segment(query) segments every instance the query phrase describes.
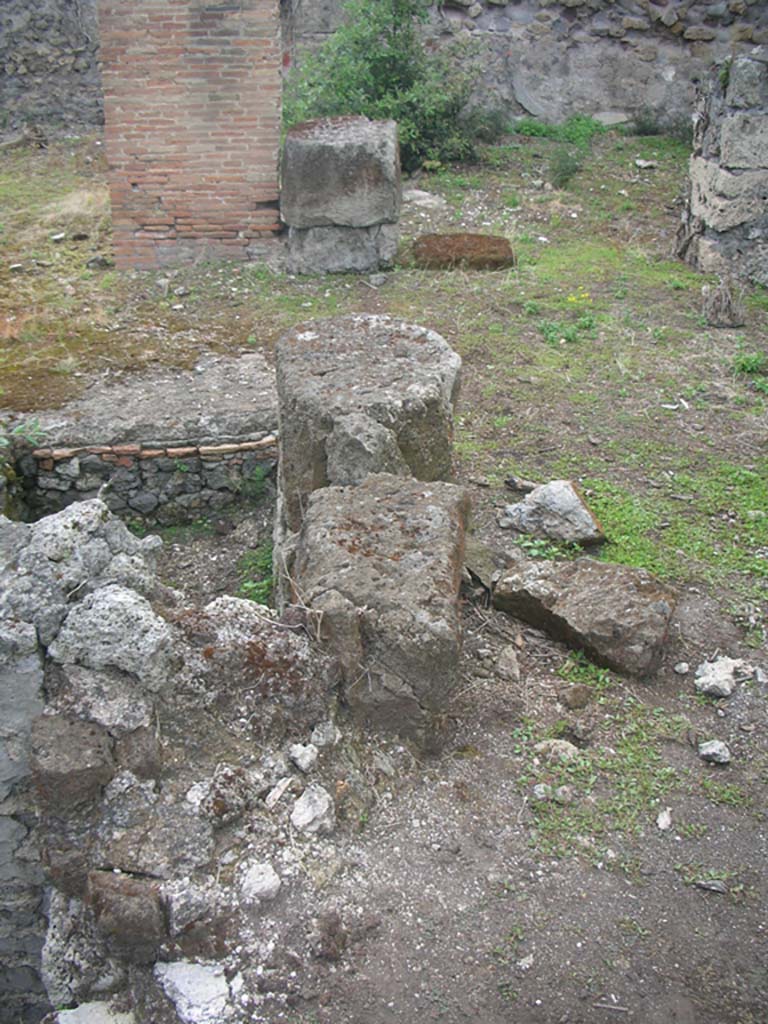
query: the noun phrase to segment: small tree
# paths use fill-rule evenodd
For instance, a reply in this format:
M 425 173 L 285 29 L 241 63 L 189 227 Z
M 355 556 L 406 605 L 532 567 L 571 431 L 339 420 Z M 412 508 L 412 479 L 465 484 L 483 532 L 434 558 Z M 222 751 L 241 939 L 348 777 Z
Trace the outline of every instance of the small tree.
M 426 52 L 418 28 L 426 20 L 430 0 L 351 0 L 346 5 L 346 20 L 333 36 L 314 54 L 307 55 L 299 68 L 287 77 L 284 98 L 284 117 L 287 127 L 314 117 L 360 114 L 375 119 L 395 119 L 399 125 L 402 163 L 406 170 L 413 170 L 427 160 L 447 160 L 471 157 L 474 149 L 471 128 L 461 117 L 473 84 L 474 72 L 462 68 L 455 52 L 442 54 Z

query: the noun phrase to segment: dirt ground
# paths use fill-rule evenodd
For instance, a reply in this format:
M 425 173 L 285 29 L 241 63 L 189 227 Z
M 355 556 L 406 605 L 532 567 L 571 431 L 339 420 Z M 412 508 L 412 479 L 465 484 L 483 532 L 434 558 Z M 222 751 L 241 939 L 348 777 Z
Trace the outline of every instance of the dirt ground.
M 537 630 L 484 607 L 480 594 L 467 593 L 463 687 L 451 706 L 444 753 L 422 762 L 387 738 L 368 736 L 357 758 L 366 781 L 358 807 L 333 837 L 303 845 L 296 853 L 300 869 L 283 904 L 278 900 L 260 935 L 275 935 L 275 949 L 262 950 L 267 980 L 253 1020 L 382 1024 L 417 1020 L 576 1024 L 616 1018 L 662 1024 L 755 1024 L 764 1020 L 768 1001 L 766 918 L 766 685 L 748 681 L 729 702 L 696 700 L 691 672 L 681 677 L 673 667 L 686 660 L 692 667 L 721 650 L 767 668 L 765 654 L 744 646 L 737 629 L 720 617 L 716 604 L 701 594 L 683 591 L 661 671 L 653 683 L 628 683 L 606 672 L 582 709 L 567 708 L 569 652 Z M 270 527 L 265 509 L 258 524 L 235 513 L 213 536 L 169 543 L 160 566 L 164 578 L 203 600 L 237 588 L 244 541 L 257 547 Z M 562 735 L 575 741 L 585 758 L 616 751 L 625 777 L 568 775 L 532 750 L 537 738 Z M 318 913 L 339 914 L 346 943 L 339 955 L 318 957 L 307 945 L 308 924 Z M 728 766 L 707 765 L 697 757 L 697 741 L 716 737 L 728 743 L 734 761 Z M 533 785 L 564 783 L 572 790 L 572 804 L 536 803 Z M 498 674 L 499 654 L 512 644 L 518 654 L 519 681 Z M 324 785 L 346 786 L 348 762 L 320 764 Z M 662 832 L 655 820 L 664 807 L 671 811 L 671 827 Z M 360 743 L 341 718 L 343 745 Z M 620 748 L 629 735 L 633 743 L 626 767 Z

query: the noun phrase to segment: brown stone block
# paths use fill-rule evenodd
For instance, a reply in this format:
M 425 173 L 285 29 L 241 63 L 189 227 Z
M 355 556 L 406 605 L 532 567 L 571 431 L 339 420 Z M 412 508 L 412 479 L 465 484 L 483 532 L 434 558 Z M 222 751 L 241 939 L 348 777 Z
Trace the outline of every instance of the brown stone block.
M 508 240 L 504 237 L 467 233 L 445 235 L 433 234 L 424 235 L 417 239 L 413 246 L 413 255 L 417 266 L 427 269 L 501 269 L 514 267 L 517 261 Z
M 93 871 L 89 874 L 87 900 L 93 911 L 98 930 L 114 950 L 127 959 L 137 963 L 151 962 L 155 957 L 159 946 L 167 936 L 166 918 L 158 883 L 145 879 L 104 871 Z

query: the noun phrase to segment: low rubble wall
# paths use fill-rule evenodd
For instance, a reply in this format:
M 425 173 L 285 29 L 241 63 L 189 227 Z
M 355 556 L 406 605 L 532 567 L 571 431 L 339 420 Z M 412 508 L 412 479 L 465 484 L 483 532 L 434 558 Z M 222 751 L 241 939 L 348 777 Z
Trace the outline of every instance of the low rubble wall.
M 177 523 L 218 511 L 242 497 L 256 496 L 263 486 L 264 479 L 274 467 L 277 454 L 277 438 L 273 433 L 259 439 L 219 445 L 176 445 L 160 447 L 140 444 L 92 445 L 79 448 L 38 448 L 19 460 L 18 467 L 28 517 L 35 519 L 97 495 L 104 486 L 103 499 L 112 512 L 125 517 L 135 516 L 153 524 Z

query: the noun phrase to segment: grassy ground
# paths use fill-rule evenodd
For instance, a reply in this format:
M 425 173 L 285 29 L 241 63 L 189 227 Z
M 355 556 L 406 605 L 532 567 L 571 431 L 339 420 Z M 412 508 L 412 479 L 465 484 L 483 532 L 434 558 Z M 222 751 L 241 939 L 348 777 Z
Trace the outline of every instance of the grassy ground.
M 542 479 L 565 475 L 581 479 L 611 538 L 603 557 L 647 567 L 665 578 L 717 588 L 727 609 L 761 642 L 768 571 L 768 458 L 766 447 L 768 292 L 759 288 L 746 295 L 748 322 L 737 330 L 708 328 L 702 317 L 701 288 L 706 279 L 671 257 L 688 155 L 684 144 L 662 137 L 627 137 L 611 132 L 566 149 L 558 139 L 516 136 L 486 151 L 480 165 L 439 170 L 413 183 L 446 199 L 444 210 L 424 215 L 407 206 L 400 263 L 382 288 L 356 277 L 296 278 L 258 266 L 196 265 L 167 274 L 87 269 L 88 258 L 109 251 L 109 213 L 100 140 L 69 140 L 44 150 L 19 150 L 0 156 L 0 364 L 3 405 L 24 413 L 64 403 L 95 376 L 160 365 L 190 365 L 202 350 L 270 349 L 281 332 L 299 320 L 361 310 L 386 312 L 430 325 L 443 333 L 464 357 L 466 369 L 456 440 L 460 475 L 484 479 L 486 505 L 503 499 L 502 480 L 511 473 Z M 408 238 L 432 229 L 500 231 L 510 237 L 520 259 L 517 271 L 499 273 L 425 272 L 410 266 Z M 572 176 L 564 189 L 549 188 L 566 152 Z M 656 167 L 638 170 L 636 159 L 652 161 Z

